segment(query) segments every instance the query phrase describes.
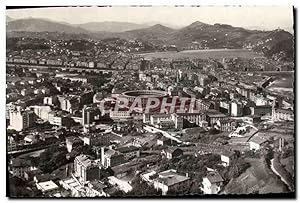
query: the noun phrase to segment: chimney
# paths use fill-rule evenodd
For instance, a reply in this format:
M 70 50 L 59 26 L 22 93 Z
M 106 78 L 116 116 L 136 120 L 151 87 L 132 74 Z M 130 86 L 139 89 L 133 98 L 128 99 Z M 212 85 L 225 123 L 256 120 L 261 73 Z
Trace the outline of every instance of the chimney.
M 186 177 L 189 177 L 189 175 L 190 174 L 186 173 Z

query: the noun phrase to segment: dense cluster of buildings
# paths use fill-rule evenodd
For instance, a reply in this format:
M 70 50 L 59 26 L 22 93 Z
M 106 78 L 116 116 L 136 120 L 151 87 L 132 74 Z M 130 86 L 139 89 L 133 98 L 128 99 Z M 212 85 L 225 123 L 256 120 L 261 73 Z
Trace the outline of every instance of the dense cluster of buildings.
M 249 69 L 238 72 L 234 71 L 237 66 L 247 67 L 244 60 L 230 59 L 147 59 L 131 54 L 135 50 L 143 50 L 144 44 L 138 41 L 111 41 L 104 45 L 90 42 L 95 51 L 72 51 L 67 47 L 76 42 L 49 41 L 47 45 L 60 54 L 50 58 L 51 52 L 41 51 L 37 57 L 30 57 L 30 50 L 24 52 L 24 56 L 20 57 L 17 52 L 11 51 L 7 57 L 7 63 L 16 65 L 8 68 L 6 85 L 7 93 L 6 114 L 8 138 L 8 153 L 12 155 L 9 170 L 12 175 L 27 181 L 31 180 L 39 191 L 46 196 L 55 197 L 71 196 L 76 197 L 114 196 L 120 190 L 124 196 L 138 189 L 133 183 L 138 178 L 149 187 L 163 195 L 167 195 L 174 191 L 179 195 L 191 185 L 195 185 L 196 194 L 220 194 L 229 181 L 224 178 L 225 168 L 236 164 L 235 151 L 261 153 L 270 146 L 275 146 L 274 141 L 282 137 L 268 135 L 264 130 L 269 124 L 294 123 L 294 110 L 293 97 L 284 96 L 265 88 L 277 78 L 259 73 L 248 73 Z M 60 165 L 63 175 L 54 179 L 53 172 L 45 173 L 27 159 L 18 158 L 19 153 L 41 150 L 46 150 L 50 147 L 57 146 L 62 147 L 63 159 L 67 162 Z M 182 164 L 187 156 L 204 159 L 218 154 L 212 168 L 208 167 L 198 175 L 189 166 L 179 167 L 175 164 Z M 205 42 L 191 44 L 194 49 L 205 46 Z M 202 143 L 204 138 L 208 140 L 216 136 L 220 136 L 209 143 Z M 90 69 L 106 69 L 104 72 L 94 72 Z M 280 151 L 284 148 L 285 142 L 281 140 Z M 71 71 L 70 67 L 85 68 Z M 194 168 L 198 163 L 190 163 Z M 32 67 L 28 64 L 41 65 Z

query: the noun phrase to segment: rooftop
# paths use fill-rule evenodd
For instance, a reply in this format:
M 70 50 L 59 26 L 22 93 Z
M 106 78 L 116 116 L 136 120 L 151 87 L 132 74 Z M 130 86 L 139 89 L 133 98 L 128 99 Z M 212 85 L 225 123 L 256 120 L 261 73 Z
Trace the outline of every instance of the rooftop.
M 150 117 L 157 118 L 166 118 L 171 116 L 167 114 L 153 114 L 151 115 L 150 116 Z
M 267 141 L 267 138 L 264 137 L 260 134 L 258 134 L 254 136 L 249 140 L 249 142 L 253 142 L 257 144 L 261 144 Z
M 133 146 L 125 146 L 127 147 L 122 147 L 117 149 L 117 151 L 121 152 L 122 153 L 126 153 L 136 151 L 140 150 L 138 149 L 140 148 Z
M 214 171 L 210 172 L 209 172 L 206 177 L 211 183 L 216 183 L 225 181 L 223 179 L 218 172 Z
M 121 153 L 117 151 L 112 149 L 109 149 L 106 151 L 105 152 L 106 155 L 112 157 L 110 156 L 115 156 L 120 154 Z
M 58 188 L 58 186 L 51 180 L 49 181 L 37 183 L 38 187 L 39 188 L 43 191 L 50 191 Z
M 77 142 L 81 142 L 83 141 L 79 138 L 75 136 L 69 136 L 71 137 L 67 137 L 66 140 L 68 142 L 74 143 Z
M 226 117 L 226 115 L 218 111 L 211 109 L 210 109 L 206 111 L 206 115 L 210 117 Z
M 221 153 L 221 155 L 229 157 L 233 156 L 235 153 L 233 151 L 225 150 Z
M 177 115 L 182 116 L 189 116 L 198 115 L 202 115 L 205 113 L 201 112 L 196 112 L 198 113 L 176 113 Z
M 88 156 L 84 155 L 80 155 L 76 157 L 77 160 L 82 163 L 83 166 L 88 167 L 92 164 L 91 161 Z
M 168 186 L 171 186 L 190 179 L 189 177 L 183 176 L 175 172 L 177 171 L 174 170 L 169 170 L 161 172 L 158 174 L 159 176 L 156 180 L 156 181 L 161 182 Z
M 219 121 L 221 124 L 232 123 L 236 123 L 236 120 L 228 118 L 228 119 L 221 120 Z
M 100 191 L 107 187 L 107 186 L 102 183 L 98 180 L 94 180 L 89 183 L 92 185 L 93 189 L 94 189 L 98 191 Z

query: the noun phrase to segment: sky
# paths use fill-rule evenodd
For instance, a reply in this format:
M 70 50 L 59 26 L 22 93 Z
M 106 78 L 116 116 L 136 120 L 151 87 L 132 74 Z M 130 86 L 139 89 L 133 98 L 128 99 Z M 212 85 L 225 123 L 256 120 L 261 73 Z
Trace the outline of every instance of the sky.
M 46 18 L 54 21 L 67 22 L 73 24 L 78 24 L 90 22 L 115 21 L 139 23 L 145 23 L 158 22 L 164 24 L 169 24 L 177 26 L 185 26 L 197 21 L 211 24 L 218 23 L 229 24 L 234 26 L 247 27 L 258 27 L 266 29 L 289 28 L 293 26 L 293 10 L 291 6 L 223 6 L 189 7 L 185 6 L 179 7 L 173 7 L 169 6 L 161 7 L 129 7 L 115 6 L 113 7 L 68 7 L 46 8 L 22 9 L 7 10 L 6 13 L 9 17 L 16 19 L 25 18 Z

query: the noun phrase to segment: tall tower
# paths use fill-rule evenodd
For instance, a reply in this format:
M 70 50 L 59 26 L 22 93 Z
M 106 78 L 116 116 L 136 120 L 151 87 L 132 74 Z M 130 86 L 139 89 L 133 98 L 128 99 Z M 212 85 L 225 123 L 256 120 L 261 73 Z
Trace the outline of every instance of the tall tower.
M 105 163 L 105 162 L 104 155 L 105 155 L 104 151 L 105 153 L 105 148 L 103 147 L 101 147 L 101 163 L 103 167 Z
M 18 131 L 22 131 L 22 130 L 32 126 L 32 125 L 35 121 L 35 117 L 34 112 L 28 109 L 24 109 L 20 106 L 17 106 L 13 109 L 11 109 L 9 115 L 10 119 L 10 123 L 9 128 Z
M 82 124 L 83 126 L 91 124 L 93 121 L 94 123 L 94 118 L 93 109 L 92 107 L 88 107 L 85 105 L 82 110 Z

